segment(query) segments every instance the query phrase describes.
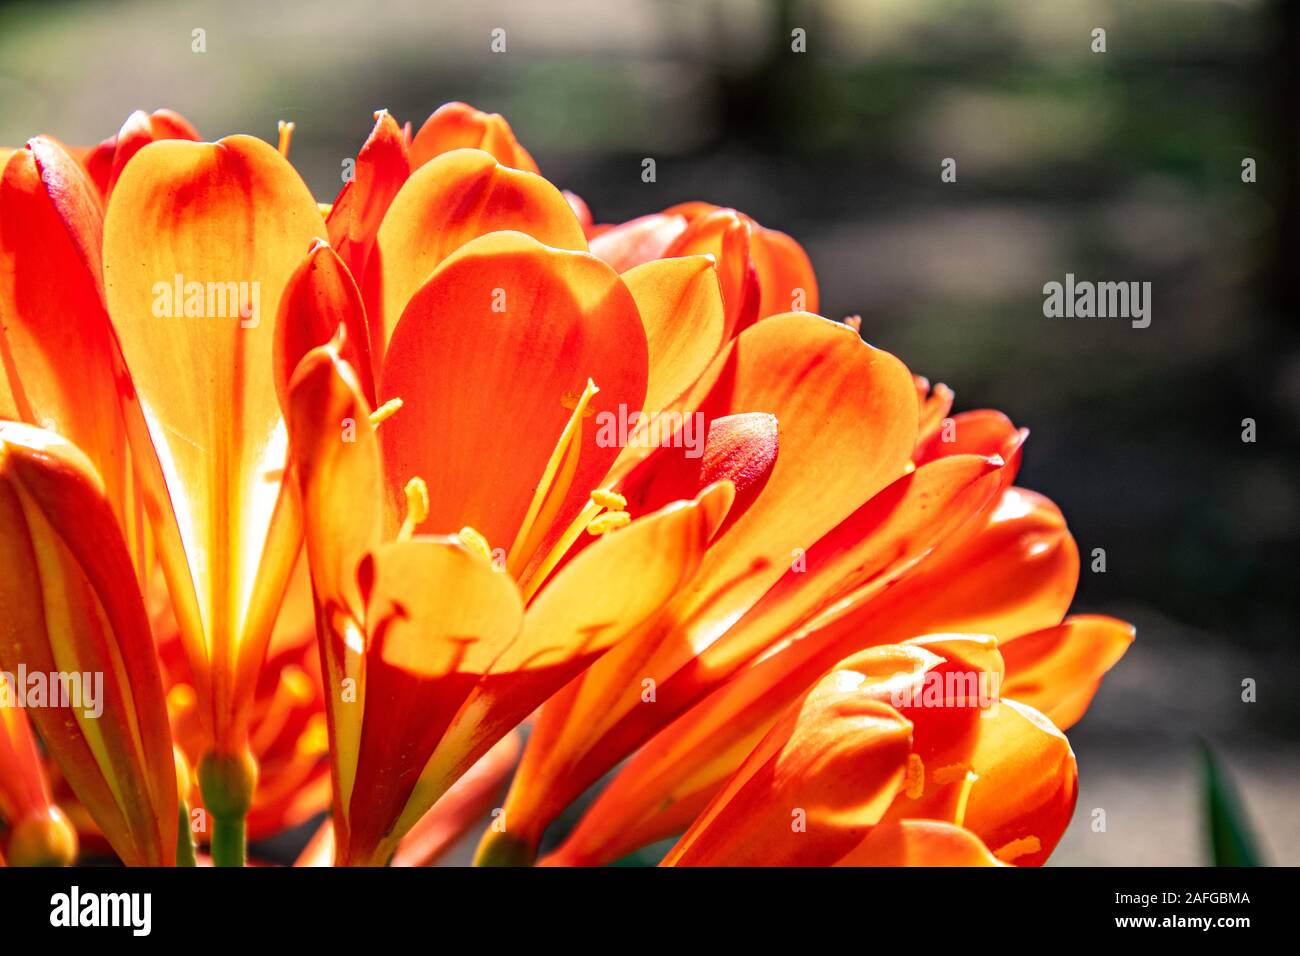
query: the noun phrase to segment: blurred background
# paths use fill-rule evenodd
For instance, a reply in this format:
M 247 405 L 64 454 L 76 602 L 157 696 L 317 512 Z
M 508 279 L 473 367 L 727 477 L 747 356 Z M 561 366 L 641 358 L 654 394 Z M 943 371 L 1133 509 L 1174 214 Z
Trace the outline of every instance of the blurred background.
M 0 2 L 0 143 L 16 145 L 40 131 L 83 145 L 114 134 L 131 109 L 177 108 L 208 138 L 244 131 L 275 141 L 277 119 L 297 123 L 292 157 L 320 201 L 334 198 L 344 158 L 355 155 L 381 106 L 418 127 L 435 106 L 455 98 L 506 115 L 549 179 L 585 197 L 599 222 L 619 221 L 693 198 L 734 206 L 802 241 L 818 270 L 824 315 L 861 314 L 863 337 L 957 392 L 957 409 L 997 406 L 1032 432 L 1020 481 L 1061 504 L 1086 559 L 1075 610 L 1114 614 L 1137 623 L 1138 640 L 1071 737 L 1081 766 L 1080 806 L 1054 864 L 1201 864 L 1209 861 L 1198 736 L 1210 742 L 1240 796 L 1265 863 L 1300 865 L 1300 586 L 1300 342 L 1296 327 L 1298 4 L 1278 0 L 622 0 L 618 2 L 299 2 L 157 0 Z M 1070 272 L 1082 279 L 1152 282 L 1152 322 L 1044 319 L 1042 286 Z M 957 183 L 940 182 L 940 162 L 957 159 Z M 657 159 L 657 183 L 641 182 L 642 158 Z M 1106 573 L 1087 570 L 1093 548 L 1105 548 Z M 489 52 L 490 32 L 506 29 L 507 52 Z M 807 53 L 791 52 L 792 29 L 806 30 Z M 1257 161 L 1257 183 L 1241 182 L 1245 157 Z M 1242 442 L 1242 419 L 1256 420 L 1257 442 Z M 1257 702 L 1242 702 L 1243 679 L 1257 681 Z M 1096 27 L 1106 29 L 1106 53 L 1091 52 Z M 207 52 L 191 52 L 193 30 L 205 30 Z M 1092 832 L 1093 809 L 1106 810 L 1106 832 Z

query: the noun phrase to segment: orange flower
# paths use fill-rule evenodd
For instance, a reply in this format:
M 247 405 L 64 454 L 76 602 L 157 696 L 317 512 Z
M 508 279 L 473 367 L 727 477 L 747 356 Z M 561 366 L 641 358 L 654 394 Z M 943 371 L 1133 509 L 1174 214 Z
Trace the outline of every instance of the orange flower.
M 667 864 L 1042 863 L 1072 812 L 1076 769 L 1064 735 L 1133 637 L 1131 627 L 1102 617 L 1064 618 L 1078 577 L 1078 551 L 1051 502 L 1013 486 L 1026 433 L 993 410 L 950 415 L 953 396 L 862 341 L 856 327 L 819 318 L 817 278 L 798 243 L 734 210 L 690 202 L 616 226 L 596 226 L 582 200 L 549 184 L 503 118 L 455 102 L 437 110 L 415 134 L 381 110 L 335 202 L 319 206 L 286 159 L 293 124 L 282 124 L 279 150 L 244 135 L 205 145 L 176 113 L 133 114 L 116 137 L 77 155 L 41 136 L 0 163 L 0 518 L 5 530 L 0 663 L 97 666 L 110 677 L 104 723 L 38 712 L 36 726 L 81 804 L 126 862 L 173 862 L 178 811 L 207 811 L 215 861 L 242 863 L 245 832 L 272 833 L 321 809 L 329 766 L 333 816 L 302 860 L 357 865 L 427 861 L 484 809 L 515 757 L 512 730 L 543 703 L 506 802 L 480 848 L 481 862 L 529 862 L 554 816 L 621 761 L 631 758 L 549 863 L 604 863 L 652 840 L 684 832 Z M 946 689 L 932 702 L 898 696 L 961 673 L 998 686 L 991 702 Z M 49 811 L 31 759 L 21 759 L 26 797 L 6 815 Z M 48 620 L 30 594 L 57 590 L 67 615 Z
M 235 137 L 218 144 L 151 142 L 128 157 L 111 180 L 106 214 L 85 174 L 57 144 L 40 137 L 8 158 L 0 214 L 0 302 L 9 321 L 0 416 L 52 426 L 84 450 L 101 477 L 143 591 L 157 562 L 167 582 L 195 689 L 206 754 L 198 769 L 214 816 L 243 819 L 257 775 L 248 751 L 248 727 L 258 675 L 300 538 L 293 491 L 282 494 L 285 440 L 271 365 L 272 321 L 262 322 L 261 302 L 273 309 L 303 249 L 326 234 L 325 223 L 306 187 L 281 155 L 256 139 Z M 114 150 L 129 150 L 130 120 Z M 151 120 L 147 138 L 163 134 Z

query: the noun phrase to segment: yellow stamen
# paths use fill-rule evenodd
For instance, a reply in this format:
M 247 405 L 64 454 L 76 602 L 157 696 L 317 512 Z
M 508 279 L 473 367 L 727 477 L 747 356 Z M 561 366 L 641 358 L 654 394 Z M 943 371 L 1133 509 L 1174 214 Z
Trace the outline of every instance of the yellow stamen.
M 594 536 L 599 536 L 626 526 L 631 522 L 631 515 L 625 511 L 607 511 L 594 518 L 587 526 L 587 531 Z
M 1039 852 L 1041 848 L 1041 841 L 1033 835 L 1010 841 L 992 854 L 1003 862 L 1009 863 L 1020 857 Z
M 381 405 L 369 414 L 369 419 L 372 425 L 377 426 L 388 419 L 403 407 L 403 400 L 400 398 L 393 398 Z
M 953 822 L 959 826 L 964 826 L 964 819 L 971 791 L 979 776 L 972 771 L 967 771 L 958 800 Z
M 322 217 L 328 218 L 328 217 L 332 211 L 333 205 L 332 203 L 322 203 L 318 202 L 317 205 Z
M 925 770 L 923 762 L 919 755 L 914 753 L 909 754 L 904 785 L 904 792 L 909 799 L 917 800 L 921 797 L 925 788 Z
M 474 528 L 467 526 L 459 531 L 457 536 L 463 546 L 487 560 L 492 560 L 492 554 L 490 546 L 486 538 Z
M 283 157 L 288 157 L 295 126 L 294 122 L 282 120 L 278 122 L 278 150 Z
M 590 492 L 590 500 L 598 506 L 614 511 L 626 510 L 627 499 L 619 493 L 608 490 L 599 489 Z
M 404 487 L 407 505 L 407 514 L 397 535 L 398 540 L 406 540 L 414 533 L 414 529 L 428 517 L 429 507 L 428 489 L 425 481 L 417 476 L 410 479 Z
M 539 481 L 525 516 L 507 552 L 506 570 L 518 579 L 550 532 L 566 499 L 577 469 L 583 446 L 583 421 L 594 397 L 600 390 L 589 378 L 586 387 L 576 402 Z

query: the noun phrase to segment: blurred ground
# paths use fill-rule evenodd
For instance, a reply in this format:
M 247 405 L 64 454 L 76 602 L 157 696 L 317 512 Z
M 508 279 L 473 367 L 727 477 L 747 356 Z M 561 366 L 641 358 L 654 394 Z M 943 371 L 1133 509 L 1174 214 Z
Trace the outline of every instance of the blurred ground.
M 298 123 L 292 156 L 321 200 L 329 200 L 379 106 L 417 124 L 439 103 L 458 98 L 506 114 L 549 178 L 585 196 L 600 221 L 619 220 L 692 198 L 734 205 L 804 241 L 819 271 L 825 315 L 863 314 L 863 337 L 956 389 L 959 409 L 995 405 L 1032 430 L 1021 480 L 1061 504 L 1085 554 L 1105 548 L 1108 572 L 1084 575 L 1076 609 L 1116 614 L 1137 622 L 1140 638 L 1072 737 L 1081 764 L 1081 807 L 1056 863 L 1203 863 L 1194 736 L 1208 737 L 1234 773 L 1270 862 L 1300 864 L 1300 709 L 1297 704 L 1300 358 L 1295 325 L 1297 5 L 1260 0 L 979 0 L 840 0 L 803 3 L 748 0 L 442 4 L 123 0 L 116 3 L 0 3 L 0 142 L 16 143 L 39 131 L 84 144 L 111 135 L 132 108 L 175 107 L 212 138 L 240 130 L 273 139 L 279 118 Z M 1081 278 L 1152 281 L 1153 325 L 1140 331 L 1123 322 L 1044 319 L 1041 287 L 1071 271 Z M 808 53 L 789 53 L 791 28 L 807 29 Z M 958 183 L 939 182 L 942 158 L 958 159 Z M 507 53 L 489 53 L 489 32 L 507 28 Z M 658 182 L 641 183 L 641 158 L 657 158 Z M 1242 157 L 1258 161 L 1258 183 L 1241 183 Z M 1259 702 L 1241 703 L 1240 681 L 1258 680 Z M 1107 53 L 1089 52 L 1093 27 L 1107 29 Z M 1093 807 L 1107 809 L 1107 833 L 1090 832 Z M 1239 440 L 1244 417 L 1257 419 L 1258 443 Z M 206 30 L 207 53 L 191 53 L 192 30 Z

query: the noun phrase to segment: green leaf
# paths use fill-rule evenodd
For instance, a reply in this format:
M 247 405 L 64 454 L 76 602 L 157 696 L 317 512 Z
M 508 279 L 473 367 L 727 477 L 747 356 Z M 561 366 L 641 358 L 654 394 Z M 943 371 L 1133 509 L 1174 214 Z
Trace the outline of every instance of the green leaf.
M 1209 842 L 1214 865 L 1218 867 L 1254 867 L 1263 865 L 1250 830 L 1244 809 L 1231 780 L 1206 741 L 1201 738 L 1200 743 L 1204 772 L 1203 793 Z

